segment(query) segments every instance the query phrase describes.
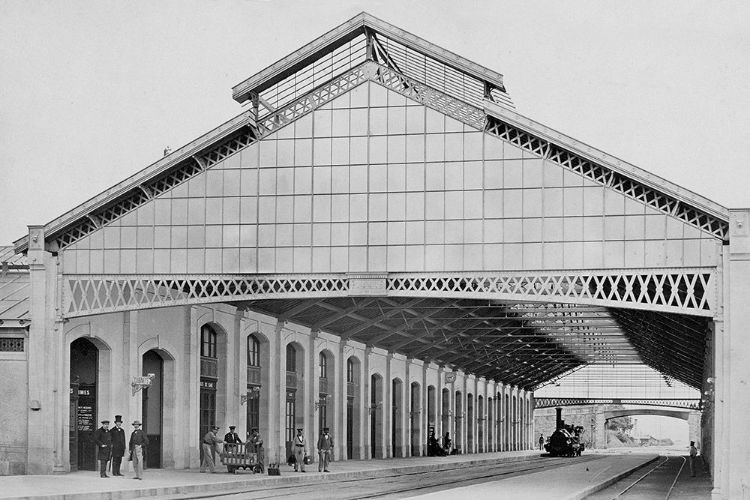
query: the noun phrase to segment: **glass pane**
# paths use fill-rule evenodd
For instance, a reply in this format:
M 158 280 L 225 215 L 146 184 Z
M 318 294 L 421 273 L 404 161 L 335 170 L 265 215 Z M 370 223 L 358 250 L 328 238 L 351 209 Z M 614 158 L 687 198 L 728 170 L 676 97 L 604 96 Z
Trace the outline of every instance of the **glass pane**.
M 445 269 L 445 253 L 446 247 L 442 245 L 427 245 L 424 250 L 424 261 L 425 271 L 441 271 Z M 458 270 L 454 267 L 447 269 L 454 270 Z
M 414 193 L 407 193 L 406 208 L 407 209 L 406 218 L 410 220 L 424 220 L 424 192 L 416 192 Z
M 383 135 L 387 134 L 387 108 L 370 108 L 370 135 Z
M 369 171 L 369 192 L 386 192 L 388 185 L 388 165 L 371 165 Z
M 523 242 L 542 242 L 542 219 L 536 218 L 528 218 L 523 220 Z
M 349 244 L 349 223 L 336 223 L 331 225 L 331 246 L 345 246 Z
M 188 239 L 187 243 L 189 248 L 201 248 L 205 247 L 205 226 L 188 226 L 188 231 L 187 233 Z
M 369 245 L 385 245 L 387 242 L 387 223 L 370 223 L 368 231 L 368 239 L 367 241 Z
M 379 137 L 370 137 L 369 141 L 369 145 L 370 163 L 387 163 L 387 137 L 383 136 Z
M 482 142 L 483 136 L 483 132 L 470 132 L 464 134 L 463 160 L 482 160 L 483 147 Z
M 294 144 L 295 150 L 295 155 L 294 164 L 300 166 L 307 166 L 312 164 L 312 145 L 313 143 L 311 139 L 297 139 Z
M 523 184 L 523 176 L 522 161 L 504 161 L 504 187 L 509 188 L 521 188 Z
M 276 214 L 275 219 L 277 223 L 289 223 L 293 222 L 294 208 L 294 196 L 278 196 L 276 199 Z
M 294 222 L 311 222 L 312 206 L 312 196 L 295 196 L 294 199 Z
M 312 192 L 312 167 L 298 167 L 294 169 L 294 192 L 297 194 L 308 194 Z
M 532 189 L 526 188 L 523 193 L 523 217 L 541 217 L 542 213 L 542 191 L 539 189 Z
M 294 165 L 295 145 L 293 140 L 279 140 L 277 143 L 277 159 L 276 164 L 279 166 L 290 166 Z
M 350 136 L 363 136 L 367 135 L 368 119 L 368 109 L 352 109 L 351 113 Z
M 371 194 L 369 197 L 369 213 L 368 218 L 372 221 L 383 221 L 387 220 L 387 194 Z
M 174 248 L 186 248 L 188 245 L 188 226 L 171 226 L 171 246 Z
M 349 220 L 349 195 L 333 195 L 331 198 L 331 220 L 340 222 Z
M 260 179 L 260 194 L 265 195 L 272 195 L 276 194 L 276 181 L 277 173 L 275 168 L 264 168 L 259 171 Z
M 388 149 L 388 162 L 403 163 L 406 159 L 405 153 L 406 147 L 405 137 L 407 136 L 402 135 L 392 135 L 387 137 Z
M 426 161 L 431 162 L 441 162 L 445 160 L 445 140 L 443 134 L 428 134 L 425 139 L 426 141 L 425 149 L 426 153 Z
M 483 206 L 482 191 L 464 191 L 464 218 L 469 219 L 477 219 L 482 218 L 483 210 Z
M 345 137 L 349 135 L 349 109 L 337 109 L 332 112 L 333 125 L 332 123 L 332 136 Z
M 406 132 L 410 134 L 420 134 L 425 132 L 425 107 L 421 106 L 406 107 Z
M 345 195 L 335 195 L 333 198 L 333 202 L 334 220 L 342 220 L 363 221 L 367 220 L 368 206 L 368 198 L 366 194 L 359 194 L 355 195 L 351 195 L 348 200 L 349 207 L 349 219 L 346 218 L 343 213 L 341 218 L 337 219 L 335 216 L 337 211 L 339 205 L 342 212 L 346 209 L 347 200 Z
M 350 139 L 350 162 L 353 164 L 362 164 L 367 163 L 368 153 L 368 137 L 354 137 Z
M 426 218 L 429 220 L 443 220 L 445 217 L 444 192 L 440 191 L 436 192 L 426 192 Z
M 332 111 L 325 109 L 319 109 L 313 112 L 313 118 L 314 122 L 313 124 L 315 137 L 330 137 L 332 124 Z
M 443 220 L 439 221 L 429 221 L 425 223 L 425 239 L 427 244 L 441 244 L 445 243 L 445 224 Z
M 317 166 L 313 168 L 313 193 L 331 193 L 331 167 L 327 166 Z
M 323 139 L 315 138 L 313 145 L 313 161 L 314 165 L 331 165 L 331 151 L 332 143 L 330 138 Z
M 331 224 L 321 223 L 323 224 L 313 224 L 313 246 L 331 246 Z
M 335 165 L 347 165 L 350 163 L 349 152 L 349 138 L 337 138 L 339 137 L 332 139 L 332 156 L 331 163 Z
M 388 117 L 388 134 L 406 134 L 406 107 L 389 107 L 387 115 Z
M 406 224 L 403 222 L 390 222 L 387 224 L 388 232 L 388 245 L 403 245 L 405 242 L 405 234 Z

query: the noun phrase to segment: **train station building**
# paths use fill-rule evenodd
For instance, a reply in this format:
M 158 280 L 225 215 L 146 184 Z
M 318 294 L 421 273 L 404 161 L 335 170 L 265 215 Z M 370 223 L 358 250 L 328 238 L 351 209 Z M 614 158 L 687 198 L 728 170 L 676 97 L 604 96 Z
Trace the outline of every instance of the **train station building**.
M 244 434 L 256 426 L 265 440 L 267 462 L 285 462 L 296 430 L 302 428 L 311 452 L 323 427 L 333 432 L 336 460 L 424 456 L 431 431 L 465 454 L 534 448 L 535 390 L 586 366 L 641 364 L 700 393 L 701 450 L 712 472 L 715 498 L 738 498 L 750 482 L 750 451 L 747 447 L 750 367 L 745 355 L 750 347 L 750 210 L 727 208 L 533 120 L 516 110 L 499 74 L 363 12 L 232 88 L 234 98 L 243 108 L 237 116 L 45 225 L 29 225 L 28 234 L 0 250 L 0 375 L 6 384 L 0 404 L 0 474 L 54 474 L 96 467 L 92 433 L 103 419 L 141 420 L 151 441 L 147 459 L 152 468 L 198 468 L 201 438 L 212 424 Z

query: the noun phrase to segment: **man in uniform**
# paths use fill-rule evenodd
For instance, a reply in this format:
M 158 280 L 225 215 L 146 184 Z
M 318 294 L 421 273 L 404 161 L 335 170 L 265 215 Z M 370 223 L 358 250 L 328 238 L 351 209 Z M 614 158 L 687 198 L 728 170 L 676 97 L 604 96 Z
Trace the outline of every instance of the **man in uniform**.
M 112 476 L 123 476 L 120 471 L 121 464 L 126 448 L 126 444 L 125 433 L 121 426 L 122 426 L 122 417 L 119 415 L 115 415 L 115 427 L 110 431 L 112 444 Z
M 203 439 L 202 443 L 203 457 L 200 469 L 201 473 L 205 472 L 207 467 L 211 473 L 216 473 L 215 469 L 213 453 L 217 444 L 220 444 L 224 442 L 215 434 L 220 428 L 214 424 L 209 432 L 207 432 Z
M 132 456 L 133 465 L 136 477 L 133 479 L 142 480 L 143 468 L 144 448 L 148 446 L 149 441 L 145 432 L 140 429 L 141 423 L 137 420 L 131 424 L 134 428 L 129 441 L 129 449 Z
M 242 442 L 240 436 L 235 432 L 236 426 L 231 425 L 233 426 L 229 426 L 229 432 L 225 434 L 224 439 L 224 450 L 225 452 L 229 451 L 229 444 L 241 444 Z M 230 473 L 234 473 L 237 467 L 229 464 L 227 464 L 227 471 Z M 235 446 L 233 452 L 234 453 L 238 453 L 239 451 Z
M 111 453 L 111 443 L 112 445 L 111 436 L 109 430 L 109 420 L 104 420 L 101 422 L 102 426 L 95 431 L 94 440 L 98 450 L 98 459 L 100 462 L 100 476 L 103 478 L 111 477 L 106 474 L 107 463 L 110 459 Z
M 295 472 L 297 471 L 299 466 L 302 473 L 306 472 L 305 467 L 304 458 L 306 454 L 305 450 L 306 448 L 306 443 L 305 439 L 303 435 L 303 429 L 299 428 L 296 435 L 293 440 L 293 447 L 294 453 L 296 460 L 294 467 Z
M 241 439 L 237 433 L 235 432 L 236 426 L 232 425 L 233 426 L 229 426 L 230 431 L 224 436 L 224 440 L 225 444 L 240 444 L 242 443 Z M 226 445 L 225 448 L 226 450 Z
M 258 464 L 259 472 L 264 472 L 264 454 L 263 441 L 259 433 L 258 428 L 253 428 L 252 433 L 248 441 L 248 446 L 251 453 L 256 453 L 257 455 Z
M 319 472 L 329 472 L 328 466 L 331 460 L 331 456 L 333 449 L 333 440 L 329 433 L 329 428 L 325 427 L 319 438 L 317 445 L 319 456 Z

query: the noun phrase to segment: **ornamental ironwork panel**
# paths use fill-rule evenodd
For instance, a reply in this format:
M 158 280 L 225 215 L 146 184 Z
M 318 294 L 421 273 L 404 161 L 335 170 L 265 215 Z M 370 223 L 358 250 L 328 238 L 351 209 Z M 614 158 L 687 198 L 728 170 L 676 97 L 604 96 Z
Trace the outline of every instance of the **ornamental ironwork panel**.
M 200 376 L 203 377 L 218 378 L 218 360 L 214 358 L 201 357 L 200 364 Z
M 289 389 L 296 389 L 297 387 L 297 383 L 298 377 L 296 372 L 292 372 L 288 371 L 286 373 L 286 388 Z
M 712 317 L 715 309 L 715 271 L 711 268 L 686 268 L 680 269 L 556 272 L 413 274 L 386 274 L 383 296 L 445 297 L 584 304 L 680 313 Z M 170 306 L 264 299 L 318 298 L 359 296 L 363 275 L 330 275 L 239 275 L 233 276 L 199 275 L 185 276 L 163 275 L 69 275 L 65 277 L 64 302 L 64 316 L 69 317 L 110 312 Z M 358 279 L 359 286 L 352 289 L 350 279 Z M 378 274 L 374 279 L 383 281 L 384 275 Z
M 261 385 L 261 367 L 247 366 L 247 384 L 254 385 Z
M 606 405 L 616 404 L 619 405 L 637 405 L 671 407 L 686 409 L 697 410 L 701 408 L 701 400 L 688 398 L 664 398 L 660 399 L 646 398 L 540 398 L 535 398 L 535 409 L 552 408 L 556 407 L 571 406 Z

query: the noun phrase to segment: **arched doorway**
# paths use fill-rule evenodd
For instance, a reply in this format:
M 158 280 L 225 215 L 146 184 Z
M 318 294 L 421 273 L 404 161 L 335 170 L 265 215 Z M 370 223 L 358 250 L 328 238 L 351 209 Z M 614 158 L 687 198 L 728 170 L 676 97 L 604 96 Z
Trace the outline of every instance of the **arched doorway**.
M 383 380 L 381 376 L 377 374 L 371 375 L 370 393 L 370 436 L 371 458 L 384 458 L 383 449 Z
M 260 396 L 262 381 L 262 370 L 261 341 L 254 335 L 252 334 L 247 336 L 247 380 L 246 395 L 247 399 L 246 416 L 246 432 L 250 433 L 253 428 L 260 428 L 261 397 Z
M 467 445 L 465 453 L 474 453 L 474 429 L 475 425 L 474 404 L 474 394 L 467 394 L 467 416 L 466 420 L 467 430 Z
M 142 356 L 142 375 L 147 376 L 154 374 L 150 386 L 143 389 L 142 393 L 143 425 L 143 430 L 147 435 L 149 443 L 144 461 L 149 468 L 162 468 L 162 447 L 163 414 L 164 360 L 156 350 L 149 350 Z
M 419 383 L 413 382 L 411 385 L 410 410 L 410 429 L 411 431 L 410 456 L 421 456 L 421 442 L 420 438 L 421 430 L 421 412 L 420 403 L 421 393 Z
M 93 435 L 98 426 L 97 411 L 97 391 L 99 356 L 99 350 L 92 342 L 85 338 L 78 338 L 70 344 L 70 378 L 70 463 L 71 471 L 84 470 L 96 470 L 96 447 L 93 440 Z
M 304 400 L 304 382 L 303 378 L 304 368 L 304 351 L 301 345 L 295 342 L 286 345 L 286 398 L 285 421 L 285 436 L 286 456 L 288 457 L 292 452 L 292 444 L 297 428 L 304 428 L 304 415 L 299 415 L 303 412 L 298 412 L 298 408 L 303 408 Z
M 392 381 L 391 422 L 391 448 L 393 457 L 404 457 L 403 442 L 403 385 L 400 379 L 395 379 Z
M 347 373 L 346 377 L 347 385 L 346 429 L 347 451 L 347 458 L 351 459 L 355 458 L 355 452 L 357 457 L 361 457 L 358 442 L 355 444 L 355 436 L 360 436 L 360 413 L 354 409 L 360 407 L 359 395 L 360 371 L 360 363 L 358 359 L 354 357 L 347 358 Z
M 450 398 L 450 391 L 446 388 L 442 389 L 441 406 L 441 437 L 442 439 L 441 444 L 444 448 L 446 446 L 445 437 L 446 433 L 450 433 L 450 415 L 451 411 Z M 455 439 L 455 434 L 454 436 L 450 439 Z
M 210 324 L 201 326 L 200 341 L 200 388 L 199 417 L 199 443 L 206 434 L 216 422 L 217 401 L 218 365 L 217 332 Z M 201 460 L 202 458 L 202 446 L 201 448 Z
M 321 433 L 324 428 L 330 427 L 334 405 L 333 382 L 335 378 L 334 371 L 334 356 L 329 350 L 324 350 L 319 353 L 319 377 L 318 392 L 319 404 L 317 409 L 318 413 L 318 432 Z
M 484 401 L 483 396 L 479 395 L 477 399 L 477 449 L 479 453 L 485 452 L 484 441 L 484 425 L 485 421 L 484 410 Z
M 455 396 L 455 408 L 454 412 L 456 420 L 453 443 L 453 447 L 457 449 L 457 453 L 464 453 L 465 451 L 462 442 L 462 425 L 464 418 L 462 400 L 462 394 L 460 391 L 456 391 Z

